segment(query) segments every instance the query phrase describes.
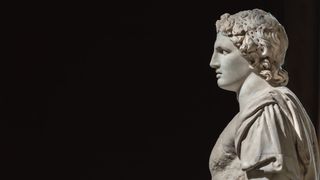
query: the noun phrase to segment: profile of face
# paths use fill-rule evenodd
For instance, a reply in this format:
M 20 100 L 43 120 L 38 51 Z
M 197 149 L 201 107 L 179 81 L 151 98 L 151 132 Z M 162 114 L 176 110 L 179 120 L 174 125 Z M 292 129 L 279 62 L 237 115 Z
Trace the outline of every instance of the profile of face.
M 249 64 L 246 59 L 242 57 L 241 53 L 238 49 L 227 36 L 225 36 L 218 32 L 214 47 L 214 52 L 210 63 L 210 67 L 214 68 L 216 72 L 217 82 L 218 86 L 223 89 L 230 91 L 238 92 L 246 79 L 252 71 L 249 66 Z

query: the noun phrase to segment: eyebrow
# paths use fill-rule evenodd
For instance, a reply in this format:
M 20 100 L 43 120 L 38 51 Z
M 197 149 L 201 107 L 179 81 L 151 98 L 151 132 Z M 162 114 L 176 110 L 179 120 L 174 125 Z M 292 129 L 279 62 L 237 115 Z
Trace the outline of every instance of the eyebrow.
M 223 50 L 229 52 L 231 52 L 231 50 L 227 48 L 220 46 L 215 47 L 216 50 Z

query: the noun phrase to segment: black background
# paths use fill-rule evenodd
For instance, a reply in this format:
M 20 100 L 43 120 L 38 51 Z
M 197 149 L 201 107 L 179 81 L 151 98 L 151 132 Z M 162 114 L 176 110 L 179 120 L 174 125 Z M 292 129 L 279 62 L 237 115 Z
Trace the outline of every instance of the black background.
M 101 4 L 18 4 L 7 16 L 10 28 L 8 48 L 13 46 L 10 58 L 3 62 L 2 73 L 1 107 L 3 114 L 1 137 L 3 176 L 9 175 L 11 180 L 29 177 L 33 179 L 199 179 L 210 179 L 208 161 L 211 150 L 220 133 L 238 110 L 235 94 L 221 90 L 216 85 L 215 74 L 209 67 L 215 36 L 215 21 L 225 12 L 234 13 L 245 9 L 261 8 L 272 13 L 286 27 L 290 42 L 285 68 L 289 71 L 291 80 L 288 86 L 298 95 L 315 123 L 317 118 L 318 75 L 318 63 L 316 51 L 319 43 L 311 40 L 317 37 L 318 26 L 315 1 L 270 1 L 266 0 L 238 1 L 228 1 L 166 2 L 162 1 L 105 3 Z M 296 23 L 297 12 L 309 21 Z M 299 37 L 306 40 L 301 44 Z

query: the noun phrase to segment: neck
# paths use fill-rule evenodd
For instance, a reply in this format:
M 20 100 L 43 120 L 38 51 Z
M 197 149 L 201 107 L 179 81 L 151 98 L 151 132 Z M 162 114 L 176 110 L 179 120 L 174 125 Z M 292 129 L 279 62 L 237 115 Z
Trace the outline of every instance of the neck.
M 252 72 L 246 79 L 240 88 L 237 92 L 237 97 L 239 104 L 240 111 L 253 99 L 251 98 L 257 97 L 265 90 L 272 87 L 267 81 L 263 79 L 259 76 Z

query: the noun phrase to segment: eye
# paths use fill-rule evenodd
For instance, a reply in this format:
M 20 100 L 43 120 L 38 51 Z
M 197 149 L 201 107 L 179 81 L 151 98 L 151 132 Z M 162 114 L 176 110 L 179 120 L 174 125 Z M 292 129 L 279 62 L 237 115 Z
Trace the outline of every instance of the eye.
M 226 55 L 230 53 L 230 51 L 220 47 L 218 47 L 217 46 L 216 51 L 221 54 Z
M 222 54 L 225 55 L 229 54 L 229 52 L 225 50 L 222 50 Z

